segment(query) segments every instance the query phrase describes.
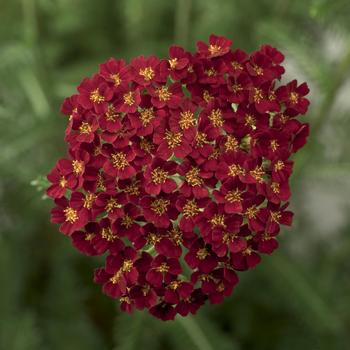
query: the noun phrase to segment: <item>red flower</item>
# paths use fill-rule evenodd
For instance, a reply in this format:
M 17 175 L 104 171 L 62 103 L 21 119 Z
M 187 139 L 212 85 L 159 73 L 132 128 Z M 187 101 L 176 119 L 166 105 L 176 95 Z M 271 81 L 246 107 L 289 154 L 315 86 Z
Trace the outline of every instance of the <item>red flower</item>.
M 271 254 L 278 246 L 278 235 L 282 225 L 291 225 L 293 213 L 287 209 L 291 194 L 289 184 L 293 168 L 292 155 L 305 145 L 309 132 L 309 124 L 298 121 L 298 116 L 307 112 L 309 102 L 305 97 L 309 90 L 305 82 L 300 85 L 294 80 L 281 86 L 283 54 L 269 45 L 264 45 L 250 55 L 239 49 L 230 50 L 231 40 L 211 34 L 208 43 L 198 42 L 196 54 L 174 45 L 169 48 L 169 57 L 162 60 L 155 56 L 133 58 L 130 63 L 112 58 L 101 64 L 98 73 L 82 81 L 76 94 L 64 100 L 60 110 L 68 117 L 64 138 L 68 148 L 68 157 L 58 160 L 46 178 L 51 182 L 46 194 L 55 200 L 56 207 L 52 210 L 51 221 L 60 225 L 59 230 L 70 237 L 74 247 L 86 256 L 106 255 L 104 267 L 96 269 L 94 278 L 108 296 L 119 299 L 121 311 L 129 312 L 146 309 L 154 316 L 162 320 L 171 320 L 177 315 L 195 314 L 205 302 L 220 303 L 231 294 L 238 281 L 236 272 L 251 269 L 261 261 L 260 254 Z
M 63 197 L 55 200 L 56 207 L 52 209 L 51 214 L 51 222 L 60 224 L 60 232 L 67 235 L 71 235 L 75 231 L 79 230 L 87 224 L 88 220 L 87 211 L 79 209 L 70 201 L 69 202 L 67 198 Z
M 112 99 L 113 95 L 113 91 L 107 85 L 102 77 L 96 75 L 91 79 L 87 78 L 79 85 L 78 90 L 80 94 L 78 98 L 80 105 L 84 108 L 88 110 L 93 109 L 97 114 L 106 113 L 108 109 L 108 102 Z
M 201 55 L 201 56 L 210 58 L 215 57 L 222 56 L 229 52 L 232 41 L 222 36 L 217 36 L 213 34 L 209 36 L 209 45 L 201 41 L 198 42 L 197 45 L 198 50 Z
M 170 177 L 175 174 L 177 165 L 175 162 L 166 162 L 158 158 L 154 158 L 151 165 L 147 167 L 146 171 L 144 172 L 145 184 L 144 182 L 145 190 L 148 194 L 158 195 L 162 191 L 166 193 L 172 193 L 177 187 L 176 182 Z
M 166 106 L 170 108 L 176 108 L 180 105 L 182 101 L 183 95 L 181 84 L 175 83 L 169 86 L 165 85 L 160 85 L 153 87 L 149 88 L 149 92 L 152 98 L 151 99 L 152 104 L 157 108 L 162 108 Z
M 130 78 L 129 68 L 126 64 L 124 60 L 118 60 L 111 58 L 104 63 L 100 65 L 100 75 L 116 90 L 127 88 Z
M 126 89 L 119 93 L 119 98 L 115 101 L 114 105 L 115 109 L 117 112 L 128 113 L 132 113 L 136 112 L 139 105 L 141 101 L 141 98 L 139 89 L 134 90 Z
M 178 260 L 173 258 L 168 258 L 162 255 L 157 255 L 152 262 L 150 270 L 147 272 L 146 277 L 147 281 L 154 287 L 161 287 L 163 283 L 169 283 L 175 277 L 179 275 L 182 271 L 181 267 Z
M 174 206 L 174 197 L 167 195 L 168 196 L 159 196 L 155 198 L 149 197 L 143 197 L 140 203 L 143 209 L 143 214 L 146 220 L 152 223 L 157 227 L 162 228 L 167 228 L 170 224 L 170 220 L 174 220 L 178 214 L 177 210 Z
M 293 80 L 285 86 L 282 86 L 277 89 L 276 93 L 279 99 L 285 103 L 287 108 L 291 108 L 301 114 L 306 114 L 309 104 L 309 102 L 304 96 L 309 93 L 309 89 L 306 83 L 304 83 L 298 86 L 297 84 L 297 80 Z
M 142 86 L 147 86 L 151 84 L 156 81 L 159 81 L 159 77 L 157 75 L 157 67 L 159 63 L 159 59 L 157 57 L 153 56 L 146 58 L 144 56 L 140 56 L 140 57 L 133 59 L 130 64 L 131 68 L 131 72 L 133 77 L 133 80 L 137 83 Z
M 119 150 L 116 150 L 108 146 L 112 145 L 105 145 L 102 151 L 108 158 L 104 164 L 103 169 L 108 175 L 113 176 L 117 176 L 122 179 L 128 178 L 134 175 L 136 172 L 135 168 L 129 163 L 134 159 L 135 155 L 129 146 Z

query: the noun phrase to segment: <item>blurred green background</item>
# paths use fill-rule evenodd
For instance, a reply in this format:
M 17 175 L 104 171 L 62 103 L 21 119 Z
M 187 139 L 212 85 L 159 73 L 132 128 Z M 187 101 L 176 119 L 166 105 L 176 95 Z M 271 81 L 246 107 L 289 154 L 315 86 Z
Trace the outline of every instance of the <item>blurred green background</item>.
M 350 176 L 350 0 L 191 0 L 94 0 L 0 0 L 0 270 L 0 350 L 143 349 L 228 350 L 349 349 L 350 335 Z M 116 304 L 100 292 L 100 287 L 92 283 L 92 270 L 102 261 L 80 255 L 49 221 L 51 201 L 43 200 L 42 178 L 65 151 L 63 137 L 66 119 L 59 115 L 59 106 L 65 96 L 71 95 L 82 78 L 96 72 L 98 64 L 111 56 L 128 59 L 135 55 L 154 53 L 165 57 L 169 44 L 178 43 L 193 51 L 197 40 L 206 40 L 210 33 L 229 36 L 238 47 L 251 51 L 263 43 L 275 45 L 286 54 L 286 79 L 297 78 L 310 84 L 312 108 L 302 119 L 310 122 L 312 130 L 308 145 L 296 156 L 297 165 L 292 182 L 294 194 L 291 203 L 296 214 L 294 227 L 280 235 L 281 248 L 252 271 L 240 275 L 241 281 L 230 298 L 220 305 L 204 307 L 196 317 L 178 318 L 173 322 L 161 322 L 142 313 L 121 315 Z

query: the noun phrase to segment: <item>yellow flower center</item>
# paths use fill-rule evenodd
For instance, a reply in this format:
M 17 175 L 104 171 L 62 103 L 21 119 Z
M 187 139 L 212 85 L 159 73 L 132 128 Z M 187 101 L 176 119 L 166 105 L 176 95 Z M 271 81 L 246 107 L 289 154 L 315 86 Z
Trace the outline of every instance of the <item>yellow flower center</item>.
M 154 245 L 159 242 L 160 242 L 162 238 L 158 235 L 155 233 L 150 233 L 146 236 L 146 240 L 148 244 L 150 244 Z
M 108 241 L 108 242 L 112 242 L 119 238 L 118 237 L 111 229 L 112 228 L 102 228 L 101 234 L 102 238 Z
M 224 123 L 224 119 L 223 119 L 221 110 L 219 109 L 215 109 L 214 111 L 213 109 L 208 117 L 214 127 L 222 127 Z
M 239 148 L 239 143 L 237 139 L 232 135 L 228 135 L 226 139 L 225 146 L 224 144 L 226 152 L 231 151 L 237 151 Z
M 215 69 L 213 68 L 211 68 L 204 71 L 204 73 L 209 77 L 215 76 L 217 73 Z
M 121 221 L 121 225 L 125 227 L 127 228 L 125 229 L 129 229 L 134 223 L 134 221 L 132 217 L 127 214 L 123 216 Z
M 244 213 L 248 218 L 249 219 L 255 219 L 256 217 L 257 212 L 258 214 L 259 209 L 254 205 L 246 209 L 245 213 Z
M 98 87 L 97 89 L 93 90 L 90 94 L 90 99 L 93 103 L 97 103 L 97 104 L 101 103 L 105 101 L 105 98 L 101 95 L 100 94 Z
M 155 74 L 154 69 L 153 71 L 152 67 L 145 67 L 147 68 L 141 69 L 139 71 L 139 75 L 143 76 L 146 81 L 149 81 L 153 79 Z
M 127 162 L 126 154 L 122 152 L 118 152 L 116 153 L 111 155 L 112 162 L 113 166 L 119 170 L 124 170 L 129 164 L 128 160 Z
M 164 263 L 160 263 L 162 264 L 156 268 L 156 271 L 159 272 L 164 273 L 168 272 L 169 268 L 169 267 L 166 263 L 162 262 Z
M 136 182 L 134 183 L 133 183 L 124 188 L 124 192 L 132 195 L 137 196 L 140 194 L 140 190 L 139 187 Z
M 187 129 L 192 126 L 195 126 L 196 124 L 196 120 L 193 113 L 189 111 L 184 111 L 186 112 L 181 112 L 180 115 L 179 125 L 182 130 Z
M 181 231 L 177 228 L 174 228 L 170 231 L 168 231 L 169 237 L 175 244 L 179 246 L 180 245 L 183 243 L 183 240 Z
M 120 85 L 122 81 L 119 74 L 117 73 L 113 74 L 111 74 L 110 77 L 114 82 L 114 84 L 116 87 Z
M 80 135 L 81 134 L 88 134 L 92 132 L 92 128 L 89 123 L 85 122 L 82 122 L 79 128 Z
M 263 68 L 262 68 L 255 64 L 253 64 L 253 69 L 256 74 L 256 75 L 260 76 L 263 75 Z
M 151 204 L 151 209 L 156 215 L 160 216 L 164 214 L 166 212 L 167 208 L 170 204 L 170 200 L 161 198 L 154 200 Z
M 210 255 L 206 248 L 202 248 L 198 250 L 196 254 L 196 256 L 199 260 L 203 260 L 209 255 Z
M 215 214 L 209 221 L 212 227 L 213 228 L 217 226 L 219 226 L 226 227 L 225 220 L 225 215 L 221 214 Z
M 204 146 L 204 144 L 208 144 L 210 142 L 207 139 L 207 134 L 203 132 L 198 132 L 196 135 L 195 142 L 196 140 L 196 147 L 199 148 Z
M 166 130 L 165 135 L 164 137 L 166 141 L 169 148 L 172 149 L 173 149 L 181 145 L 182 139 L 182 133 L 180 132 L 175 133 L 170 131 L 171 130 Z
M 140 119 L 143 126 L 144 127 L 148 125 L 155 117 L 154 112 L 152 106 L 151 108 L 147 108 L 142 110 L 140 113 Z
M 222 242 L 226 244 L 227 244 L 233 241 L 238 237 L 236 233 L 233 233 L 227 232 L 223 235 L 222 240 Z
M 156 89 L 156 94 L 158 95 L 158 99 L 161 101 L 167 101 L 171 99 L 172 94 L 168 89 L 168 87 L 164 86 L 161 87 Z
M 263 183 L 264 181 L 265 172 L 262 168 L 262 166 L 257 166 L 254 170 L 250 171 L 250 175 L 259 183 Z
M 293 104 L 297 104 L 299 99 L 299 94 L 295 92 L 291 92 L 289 98 L 291 103 Z
M 197 186 L 201 186 L 203 183 L 203 179 L 201 179 L 199 175 L 200 171 L 200 169 L 196 167 L 192 167 L 185 175 L 185 179 L 188 184 L 193 187 Z
M 171 58 L 173 59 L 169 59 L 168 61 L 171 69 L 175 69 L 178 62 L 178 59 L 176 58 Z
M 263 98 L 262 90 L 257 88 L 254 88 L 254 94 L 253 98 L 254 102 L 259 103 L 260 103 Z
M 152 170 L 151 174 L 152 182 L 157 185 L 160 184 L 164 183 L 168 177 L 168 172 L 164 170 L 159 167 L 158 167 L 153 170 Z
M 232 88 L 231 86 L 233 92 L 236 93 L 243 90 L 243 87 L 239 84 L 234 84 L 233 86 L 232 84 Z
M 83 207 L 90 210 L 92 207 L 92 205 L 97 196 L 93 193 L 89 192 L 87 192 L 83 201 Z
M 59 183 L 60 187 L 65 188 L 68 182 L 65 178 L 64 176 L 61 176 Z
M 107 202 L 106 207 L 105 205 L 105 209 L 107 212 L 108 213 L 114 210 L 115 209 L 123 208 L 122 207 L 122 205 L 117 202 L 114 198 L 110 198 Z
M 210 94 L 208 90 L 204 90 L 203 94 L 203 98 L 206 103 L 209 103 L 210 100 L 214 98 L 210 95 Z
M 279 160 L 275 163 L 274 167 L 274 171 L 276 172 L 282 170 L 285 166 L 284 162 L 280 160 Z
M 271 184 L 271 188 L 273 192 L 273 193 L 278 194 L 280 191 L 280 184 L 276 182 L 272 182 Z
M 105 115 L 107 121 L 112 121 L 113 123 L 116 119 L 118 115 L 118 114 L 113 106 L 110 105 L 108 108 L 108 110 L 106 114 Z
M 228 166 L 228 175 L 233 177 L 241 175 L 243 176 L 245 175 L 245 171 L 240 165 L 236 164 L 231 164 L 233 165 Z
M 92 241 L 93 239 L 96 235 L 95 233 L 86 233 L 85 238 L 86 241 Z
M 232 61 L 231 64 L 232 68 L 235 70 L 242 70 L 243 68 L 241 64 L 236 61 Z
M 245 126 L 249 126 L 254 129 L 256 128 L 256 120 L 252 115 L 248 114 L 246 114 L 245 117 Z
M 82 161 L 74 160 L 72 162 L 73 171 L 76 176 L 80 175 L 83 171 L 83 167 L 84 163 Z
M 208 50 L 212 56 L 213 55 L 220 53 L 221 50 L 221 46 L 212 44 L 210 46 L 209 44 Z
M 281 215 L 280 211 L 275 211 L 277 212 L 270 211 L 271 219 L 273 221 L 277 223 L 279 223 L 279 219 L 280 220 L 282 215 Z
M 278 140 L 273 139 L 275 140 L 271 140 L 270 145 L 273 152 L 274 152 L 278 149 L 279 145 L 277 141 Z
M 78 214 L 76 210 L 70 207 L 66 207 L 63 211 L 65 216 L 65 221 L 70 223 L 72 224 L 78 220 Z
M 200 208 L 198 207 L 196 202 L 195 199 L 191 199 L 193 200 L 187 200 L 187 201 L 182 210 L 183 216 L 187 219 L 188 219 L 195 216 L 200 212 Z
M 131 91 L 123 95 L 124 104 L 129 105 L 127 106 L 132 106 L 135 102 L 133 95 L 133 94 Z
M 237 189 L 234 191 L 230 191 L 226 194 L 225 198 L 228 202 L 232 203 L 234 202 L 238 202 L 242 201 L 242 197 L 241 196 L 243 192 Z

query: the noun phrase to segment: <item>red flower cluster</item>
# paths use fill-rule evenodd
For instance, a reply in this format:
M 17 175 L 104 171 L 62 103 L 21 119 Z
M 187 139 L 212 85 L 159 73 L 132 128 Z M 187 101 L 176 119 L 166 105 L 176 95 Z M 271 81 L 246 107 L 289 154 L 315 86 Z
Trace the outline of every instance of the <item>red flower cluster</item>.
M 140 56 L 129 63 L 111 58 L 101 66 L 98 73 L 81 81 L 77 94 L 65 99 L 61 110 L 69 119 L 64 139 L 69 145 L 68 157 L 59 160 L 48 176 L 51 185 L 46 192 L 56 202 L 51 221 L 60 224 L 60 231 L 71 238 L 74 246 L 84 254 L 93 255 L 107 254 L 105 266 L 95 270 L 95 282 L 101 284 L 104 293 L 113 298 L 118 298 L 124 311 L 130 312 L 134 309 L 148 309 L 152 315 L 165 320 L 173 319 L 177 313 L 183 316 L 194 312 L 208 300 L 212 303 L 219 303 L 230 294 L 238 281 L 236 271 L 248 270 L 260 262 L 260 254 L 270 254 L 279 246 L 276 237 L 280 231 L 280 225 L 291 225 L 293 213 L 287 209 L 290 192 L 288 180 L 292 172 L 293 162 L 288 158 L 306 143 L 309 127 L 295 118 L 306 113 L 309 103 L 305 96 L 309 91 L 306 83 L 298 85 L 296 79 L 281 86 L 283 54 L 266 44 L 250 55 L 239 49 L 231 50 L 231 40 L 211 35 L 208 43 L 198 42 L 198 51 L 193 54 L 178 46 L 170 46 L 168 59 Z

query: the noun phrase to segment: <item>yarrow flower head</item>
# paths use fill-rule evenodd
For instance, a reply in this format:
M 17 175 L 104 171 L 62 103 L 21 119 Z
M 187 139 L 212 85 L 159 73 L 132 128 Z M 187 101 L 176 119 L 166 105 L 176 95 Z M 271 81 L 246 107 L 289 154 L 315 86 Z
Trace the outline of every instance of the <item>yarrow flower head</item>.
M 174 319 L 177 313 L 183 316 L 195 313 L 205 302 L 220 303 L 231 294 L 238 281 L 237 272 L 251 269 L 260 262 L 262 254 L 271 254 L 278 246 L 277 238 L 281 225 L 291 226 L 293 214 L 287 207 L 290 196 L 289 180 L 293 169 L 292 155 L 305 145 L 309 132 L 309 125 L 296 118 L 306 113 L 309 105 L 307 84 L 294 81 L 282 83 L 284 55 L 276 49 L 266 44 L 251 55 L 239 49 L 231 49 L 232 42 L 224 37 L 211 35 L 208 43 L 198 42 L 196 54 L 177 46 L 170 46 L 168 59 L 140 56 L 129 63 L 112 58 L 101 65 L 98 73 L 82 81 L 74 95 L 65 99 L 61 110 L 68 118 L 65 140 L 68 146 L 67 156 L 58 161 L 47 177 L 51 184 L 46 193 L 57 205 L 52 209 L 51 222 L 59 224 L 60 232 L 70 237 L 74 246 L 82 253 L 90 256 L 105 255 L 105 266 L 96 269 L 94 279 L 105 294 L 120 301 L 121 310 L 128 312 L 145 309 L 162 320 Z

